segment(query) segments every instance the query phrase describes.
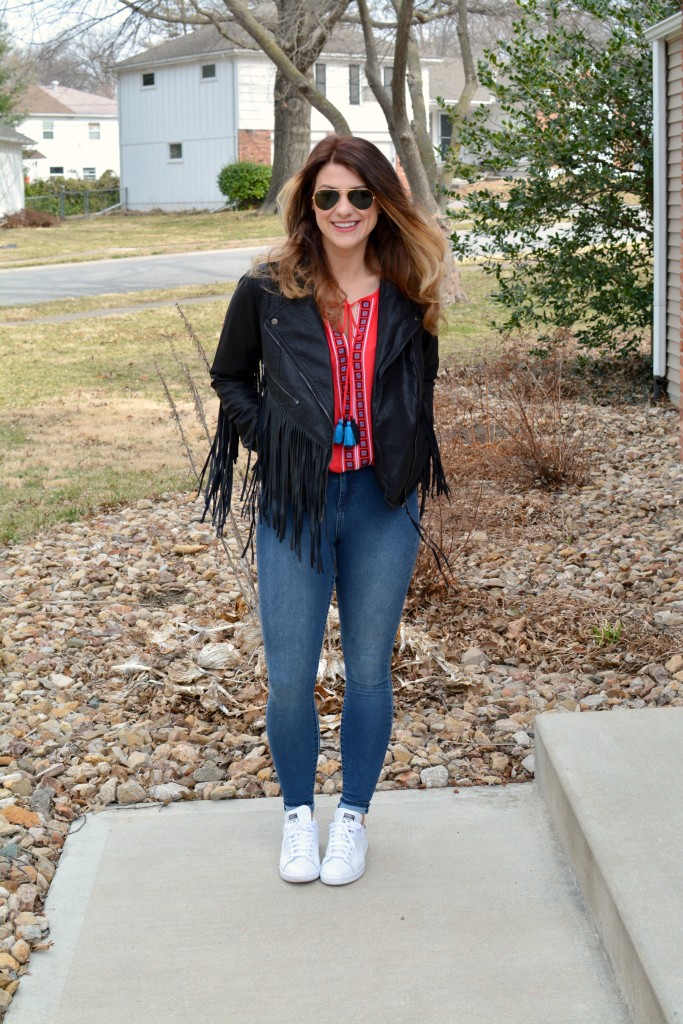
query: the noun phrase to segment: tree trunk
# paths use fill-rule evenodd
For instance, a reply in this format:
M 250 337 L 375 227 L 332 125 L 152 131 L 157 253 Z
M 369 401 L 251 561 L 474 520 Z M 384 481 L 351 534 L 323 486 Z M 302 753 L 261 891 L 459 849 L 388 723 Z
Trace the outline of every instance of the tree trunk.
M 301 95 L 298 89 L 289 82 L 280 71 L 277 70 L 274 91 L 274 156 L 270 188 L 259 213 L 275 213 L 277 195 L 286 181 L 301 169 L 307 159 L 310 149 L 311 106 Z
M 394 65 L 392 103 L 388 103 L 388 97 L 380 80 L 379 63 L 367 0 L 358 0 L 358 8 L 363 30 L 366 47 L 366 75 L 373 92 L 385 114 L 391 137 L 404 170 L 413 197 L 434 219 L 444 234 L 447 246 L 447 252 L 444 264 L 444 277 L 441 290 L 441 301 L 445 305 L 458 301 L 463 302 L 467 301 L 458 269 L 450 251 L 450 229 L 446 218 L 440 213 L 433 188 L 422 160 L 414 125 L 410 123 L 406 107 L 405 86 L 408 67 L 408 49 L 413 6 L 413 0 L 401 0 L 398 10 L 398 27 L 394 53 Z
M 458 0 L 458 18 L 457 29 L 460 48 L 465 74 L 465 80 L 461 94 L 455 106 L 450 113 L 452 129 L 451 143 L 443 163 L 439 177 L 439 183 L 443 189 L 448 183 L 448 175 L 452 180 L 452 168 L 460 160 L 462 148 L 460 133 L 464 121 L 470 109 L 472 100 L 478 85 L 478 79 L 475 62 L 471 46 L 468 18 L 468 11 L 467 0 Z
M 423 81 L 420 57 L 417 45 L 412 33 L 408 41 L 407 56 L 408 71 L 407 79 L 413 114 L 412 124 L 415 134 L 422 162 L 425 168 L 428 180 L 433 190 L 437 181 L 437 168 L 434 148 L 431 141 L 429 122 L 429 114 L 424 101 Z

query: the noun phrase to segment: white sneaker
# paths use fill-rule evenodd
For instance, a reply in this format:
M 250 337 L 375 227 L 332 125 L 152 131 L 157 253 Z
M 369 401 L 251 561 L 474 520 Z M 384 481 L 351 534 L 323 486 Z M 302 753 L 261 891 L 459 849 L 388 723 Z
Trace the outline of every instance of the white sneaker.
M 310 809 L 306 804 L 285 812 L 282 846 L 279 867 L 280 876 L 287 882 L 306 882 L 318 879 L 320 872 L 319 839 L 318 824 L 312 817 Z
M 354 881 L 361 877 L 365 869 L 365 859 L 368 847 L 366 830 L 362 822 L 362 814 L 345 808 L 338 808 L 335 814 L 334 822 L 329 826 L 329 837 L 327 849 L 320 871 L 320 881 L 330 885 L 343 885 Z

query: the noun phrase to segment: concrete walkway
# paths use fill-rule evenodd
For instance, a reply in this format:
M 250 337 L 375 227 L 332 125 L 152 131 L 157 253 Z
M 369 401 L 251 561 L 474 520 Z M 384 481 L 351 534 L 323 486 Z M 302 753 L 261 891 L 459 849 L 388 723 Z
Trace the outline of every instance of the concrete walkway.
M 626 1024 L 629 1020 L 610 969 L 534 785 L 500 789 L 380 793 L 373 801 L 369 869 L 359 882 L 344 888 L 283 883 L 276 872 L 282 816 L 279 800 L 202 803 L 104 811 L 69 837 L 47 903 L 54 949 L 31 956 L 31 975 L 23 978 L 6 1024 L 319 1024 L 416 1024 Z M 337 800 L 323 797 L 316 806 L 324 831 Z
M 377 793 L 369 821 L 370 851 L 366 875 L 354 885 L 332 889 L 318 882 L 296 887 L 280 881 L 277 870 L 282 814 L 279 800 L 204 802 L 107 810 L 74 824 L 46 902 L 54 947 L 33 955 L 6 1018 L 6 1024 L 357 1024 L 678 1024 L 683 1020 L 683 707 L 583 714 L 545 714 L 536 718 L 537 783 L 503 787 Z M 318 798 L 317 813 L 324 835 L 337 798 Z

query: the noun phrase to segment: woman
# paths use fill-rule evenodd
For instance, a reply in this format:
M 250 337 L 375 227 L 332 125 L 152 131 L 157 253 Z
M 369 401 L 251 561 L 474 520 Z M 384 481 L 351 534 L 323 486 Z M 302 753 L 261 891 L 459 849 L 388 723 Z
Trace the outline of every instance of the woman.
M 390 739 L 393 714 L 391 654 L 419 544 L 418 484 L 422 493 L 447 493 L 432 421 L 433 386 L 438 366 L 436 331 L 445 245 L 440 231 L 416 211 L 391 164 L 375 146 L 361 138 L 330 135 L 315 146 L 303 170 L 285 186 L 280 198 L 288 238 L 265 264 L 240 280 L 228 310 L 210 376 L 221 401 L 218 429 L 209 459 L 206 500 L 220 533 L 227 513 L 239 440 L 257 455 L 246 497 L 256 531 L 260 612 L 268 673 L 267 735 L 286 806 L 279 875 L 289 882 L 322 881 L 336 886 L 357 880 L 364 872 L 367 847 L 365 820 Z M 336 585 L 346 677 L 340 739 L 344 786 L 321 867 L 313 808 L 320 735 L 314 689 L 330 599 Z

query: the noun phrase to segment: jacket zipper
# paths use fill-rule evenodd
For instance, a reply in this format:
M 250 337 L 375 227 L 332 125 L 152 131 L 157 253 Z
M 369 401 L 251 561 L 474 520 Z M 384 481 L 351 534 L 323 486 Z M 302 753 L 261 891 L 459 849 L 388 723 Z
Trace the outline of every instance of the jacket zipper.
M 296 397 L 282 384 L 278 378 L 275 378 L 275 383 L 277 388 L 278 388 L 296 405 L 300 404 L 300 399 Z
M 282 344 L 276 335 L 271 329 L 266 320 L 266 328 L 280 350 L 301 377 L 314 398 L 317 404 L 329 422 L 331 426 L 334 426 L 332 417 L 319 397 L 311 383 L 295 361 Z M 283 387 L 282 390 L 292 398 L 287 389 Z

